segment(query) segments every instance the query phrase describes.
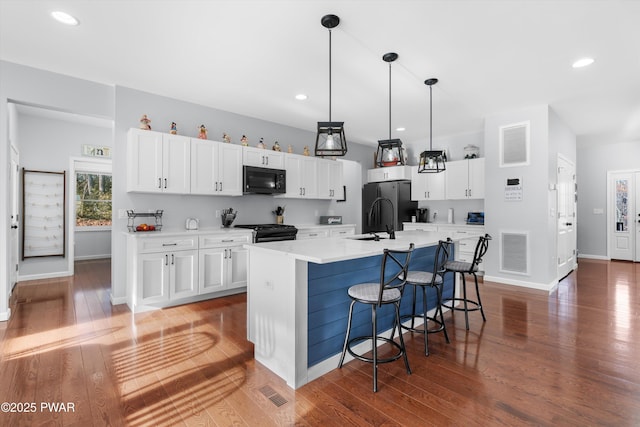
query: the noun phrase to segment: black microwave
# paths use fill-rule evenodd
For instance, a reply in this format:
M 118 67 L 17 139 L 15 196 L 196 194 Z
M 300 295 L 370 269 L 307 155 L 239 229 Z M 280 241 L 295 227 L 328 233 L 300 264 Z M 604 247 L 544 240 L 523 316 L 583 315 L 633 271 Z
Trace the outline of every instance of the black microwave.
M 246 193 L 269 194 L 282 194 L 286 192 L 286 171 L 284 170 L 263 168 L 259 167 L 245 166 L 243 168 L 243 192 Z

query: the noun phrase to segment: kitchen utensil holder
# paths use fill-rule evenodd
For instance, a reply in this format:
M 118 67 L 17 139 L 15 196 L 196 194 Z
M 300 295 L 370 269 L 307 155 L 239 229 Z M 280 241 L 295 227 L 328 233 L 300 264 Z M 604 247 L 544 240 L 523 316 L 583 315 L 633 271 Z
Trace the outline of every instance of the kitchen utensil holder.
M 163 210 L 157 210 L 154 212 L 135 212 L 132 210 L 127 210 L 128 220 L 127 229 L 131 232 L 136 232 L 135 218 L 148 218 L 152 217 L 156 220 L 154 225 L 156 231 L 160 231 L 162 227 L 162 220 Z

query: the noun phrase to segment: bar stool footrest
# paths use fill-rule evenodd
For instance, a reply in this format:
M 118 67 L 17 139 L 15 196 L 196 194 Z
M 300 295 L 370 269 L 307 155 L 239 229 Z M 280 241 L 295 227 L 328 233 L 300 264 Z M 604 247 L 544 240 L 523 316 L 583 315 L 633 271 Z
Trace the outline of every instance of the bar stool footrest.
M 477 311 L 482 309 L 481 305 L 477 301 L 461 298 L 449 298 L 442 302 L 441 306 L 447 308 L 451 310 L 462 311 Z M 472 307 L 467 306 L 467 309 L 465 310 L 464 306 L 460 306 L 456 307 L 453 303 L 457 301 L 461 302 L 463 305 L 466 300 L 466 303 Z M 445 301 L 449 302 L 450 302 L 450 306 L 446 304 Z
M 378 358 L 376 363 L 389 363 L 397 360 L 401 358 L 405 353 L 400 344 L 389 338 L 378 336 L 374 338 L 376 338 L 376 345 L 378 341 L 381 341 L 393 345 L 399 352 L 390 357 L 384 358 Z M 372 341 L 372 336 L 361 336 L 353 338 L 348 341 L 347 350 L 354 358 L 369 363 L 373 363 L 373 358 L 362 355 L 354 352 L 351 347 L 356 344 L 367 341 Z
M 424 329 L 420 329 L 413 327 L 404 325 L 403 322 L 407 320 L 411 320 L 412 318 L 417 319 L 424 320 L 424 316 L 421 314 L 412 315 L 411 314 L 407 315 L 404 315 L 400 317 L 401 324 L 400 325 L 402 329 L 413 332 L 420 333 L 424 333 Z M 428 320 L 435 323 L 439 327 L 430 329 L 427 330 L 428 334 L 441 332 L 445 329 L 445 325 L 439 320 L 433 317 L 427 317 Z

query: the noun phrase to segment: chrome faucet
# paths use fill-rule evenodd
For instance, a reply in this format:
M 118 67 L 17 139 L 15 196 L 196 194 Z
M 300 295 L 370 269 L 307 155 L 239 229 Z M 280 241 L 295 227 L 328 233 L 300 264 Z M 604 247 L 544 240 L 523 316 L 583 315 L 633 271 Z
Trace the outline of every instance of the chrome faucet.
M 395 220 L 395 215 L 393 202 L 387 198 L 377 197 L 372 203 L 368 211 L 368 225 L 371 226 L 372 222 L 373 213 L 374 209 L 377 204 L 382 202 L 386 202 L 390 205 L 392 217 L 391 221 L 391 226 L 384 224 L 390 239 L 395 239 L 395 232 L 394 228 Z

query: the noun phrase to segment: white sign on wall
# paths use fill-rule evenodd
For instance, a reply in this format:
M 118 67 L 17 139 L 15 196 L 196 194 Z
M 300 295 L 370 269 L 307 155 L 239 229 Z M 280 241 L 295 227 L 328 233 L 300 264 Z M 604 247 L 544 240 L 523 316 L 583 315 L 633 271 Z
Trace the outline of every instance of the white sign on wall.
M 504 197 L 505 201 L 523 201 L 523 187 L 521 178 L 507 178 L 505 185 L 505 195 Z

